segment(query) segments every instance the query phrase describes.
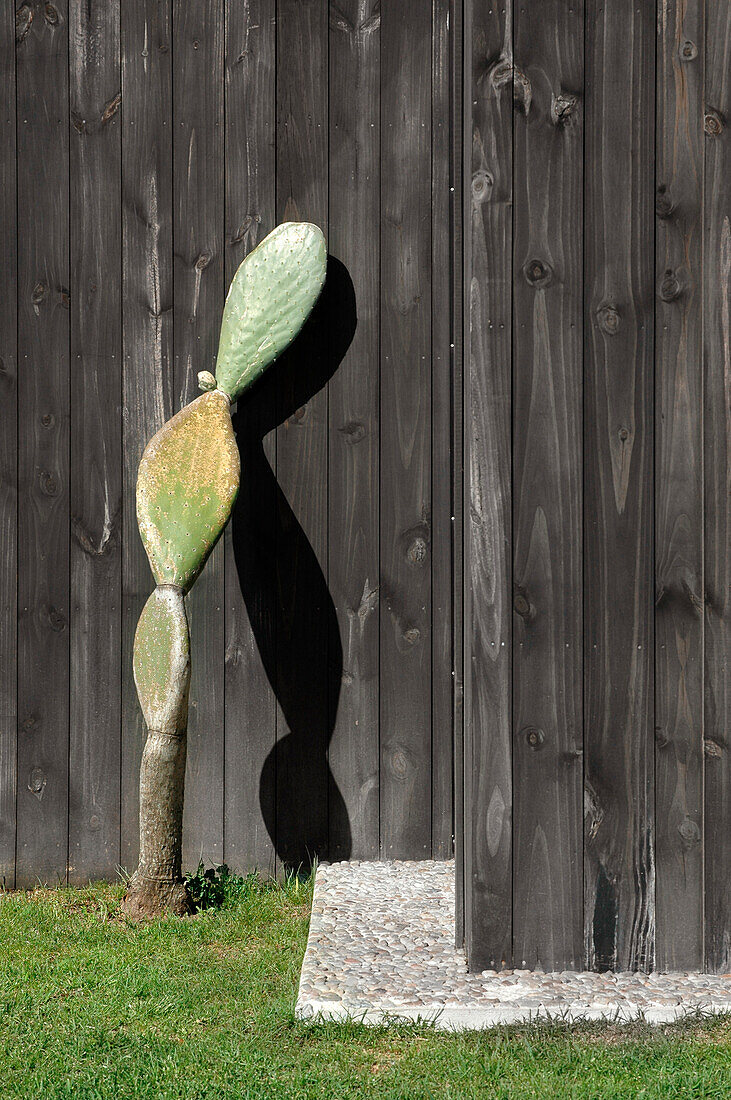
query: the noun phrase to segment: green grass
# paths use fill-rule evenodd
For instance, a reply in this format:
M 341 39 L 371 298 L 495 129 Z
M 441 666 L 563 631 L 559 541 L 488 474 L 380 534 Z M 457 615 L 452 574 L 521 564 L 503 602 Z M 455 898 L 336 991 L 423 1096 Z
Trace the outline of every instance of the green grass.
M 444 1034 L 424 1025 L 373 1029 L 354 1024 L 304 1025 L 293 1018 L 296 985 L 307 932 L 310 886 L 292 880 L 283 887 L 250 881 L 229 890 L 226 906 L 187 920 L 166 920 L 142 927 L 130 925 L 117 915 L 121 886 L 0 895 L 0 1093 L 2 1097 L 152 1098 L 381 1097 L 593 1098 L 728 1098 L 731 1094 L 731 1019 L 697 1020 L 665 1027 L 603 1025 L 510 1027 L 482 1033 Z

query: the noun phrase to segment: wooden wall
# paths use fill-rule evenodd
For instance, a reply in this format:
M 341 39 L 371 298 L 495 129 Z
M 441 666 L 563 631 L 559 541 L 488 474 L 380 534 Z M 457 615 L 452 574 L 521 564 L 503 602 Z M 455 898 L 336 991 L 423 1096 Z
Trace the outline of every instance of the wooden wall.
M 0 301 L 0 879 L 9 885 L 109 877 L 137 860 L 137 775 L 144 733 L 131 675 L 131 647 L 138 615 L 153 584 L 134 521 L 134 487 L 141 448 L 166 419 L 195 396 L 197 371 L 213 366 L 225 289 L 242 258 L 281 219 L 312 219 L 325 229 L 331 254 L 326 290 L 306 333 L 234 417 L 242 456 L 242 489 L 233 520 L 189 599 L 194 654 L 185 819 L 185 866 L 225 860 L 236 869 L 305 863 L 312 857 L 446 857 L 452 852 L 452 640 L 450 111 L 448 0 L 379 5 L 376 0 L 30 0 L 0 12 L 1 141 L 0 240 L 3 285 Z
M 731 6 L 711 0 L 666 0 L 662 3 L 532 0 L 498 6 L 471 0 L 465 6 L 465 372 L 467 493 L 465 540 L 465 840 L 458 865 L 464 876 L 464 933 L 471 967 L 730 970 L 731 961 L 731 693 L 729 682 L 729 512 L 731 196 Z

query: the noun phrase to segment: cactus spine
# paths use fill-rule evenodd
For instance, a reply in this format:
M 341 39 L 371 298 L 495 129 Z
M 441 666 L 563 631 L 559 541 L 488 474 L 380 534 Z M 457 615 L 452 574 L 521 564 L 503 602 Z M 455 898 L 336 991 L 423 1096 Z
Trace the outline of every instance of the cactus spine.
M 190 665 L 190 638 L 184 598 L 196 580 L 229 519 L 238 490 L 240 471 L 238 450 L 231 423 L 230 407 L 296 337 L 315 303 L 325 280 L 326 246 L 321 230 L 307 223 L 285 223 L 277 227 L 241 264 L 232 282 L 224 309 L 215 376 L 206 371 L 199 373 L 199 386 L 205 392 L 174 416 L 149 442 L 140 461 L 137 488 L 137 514 L 139 530 L 157 586 L 142 610 L 135 637 L 133 665 L 136 688 L 148 732 L 142 758 L 140 778 L 140 863 L 130 882 L 122 907 L 129 916 L 145 918 L 168 910 L 181 915 L 192 909 L 181 874 L 182 822 Z

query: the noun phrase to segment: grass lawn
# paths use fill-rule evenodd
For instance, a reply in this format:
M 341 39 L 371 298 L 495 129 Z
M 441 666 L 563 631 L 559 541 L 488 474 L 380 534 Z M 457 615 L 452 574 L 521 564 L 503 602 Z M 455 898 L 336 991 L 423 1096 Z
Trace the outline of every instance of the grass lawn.
M 310 887 L 293 881 L 282 887 L 251 882 L 229 894 L 226 906 L 184 921 L 166 920 L 140 928 L 117 916 L 122 887 L 110 886 L 0 895 L 0 1097 L 154 1098 L 365 1097 L 616 1098 L 724 1098 L 731 1096 L 731 1019 L 700 1020 L 661 1027 L 604 1025 L 511 1027 L 483 1033 L 444 1034 L 427 1027 L 366 1028 L 359 1025 L 303 1025 L 293 1015 L 297 979 L 307 933 Z

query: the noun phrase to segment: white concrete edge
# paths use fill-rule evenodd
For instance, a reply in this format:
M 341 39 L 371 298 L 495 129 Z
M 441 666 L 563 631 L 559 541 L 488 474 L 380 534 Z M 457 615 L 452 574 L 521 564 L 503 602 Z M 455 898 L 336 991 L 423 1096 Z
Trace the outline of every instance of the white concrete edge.
M 371 1008 L 359 1010 L 339 1004 L 298 995 L 295 1011 L 295 1018 L 309 1023 L 338 1022 L 360 1023 L 371 1026 L 387 1023 L 427 1023 L 443 1030 L 480 1030 L 507 1024 L 548 1022 L 567 1023 L 601 1020 L 618 1023 L 641 1021 L 651 1024 L 670 1023 L 685 1017 L 708 1017 L 731 1012 L 731 1001 L 721 1005 L 683 1005 L 643 1007 L 630 1004 L 598 1005 L 574 1003 L 557 1010 L 555 1006 L 545 1007 L 540 1005 L 532 1007 L 504 1005 L 493 1007 L 462 1007 L 447 1005 L 404 1006 L 386 1009 Z

